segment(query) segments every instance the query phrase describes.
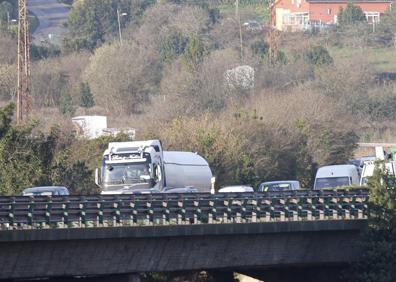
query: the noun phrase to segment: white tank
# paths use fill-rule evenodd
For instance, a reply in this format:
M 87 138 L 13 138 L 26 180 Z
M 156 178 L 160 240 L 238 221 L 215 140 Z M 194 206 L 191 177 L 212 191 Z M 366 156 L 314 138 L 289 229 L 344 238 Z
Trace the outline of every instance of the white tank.
M 164 151 L 165 182 L 165 186 L 168 188 L 181 188 L 189 186 L 195 187 L 200 192 L 210 192 L 212 174 L 208 162 L 202 157 L 197 154 L 190 152 Z

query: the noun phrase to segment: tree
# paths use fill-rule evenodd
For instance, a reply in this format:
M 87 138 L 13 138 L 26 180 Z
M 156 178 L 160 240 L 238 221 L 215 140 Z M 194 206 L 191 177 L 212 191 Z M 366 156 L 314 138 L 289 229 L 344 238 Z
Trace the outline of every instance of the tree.
M 70 32 L 69 37 L 65 39 L 63 43 L 65 50 L 74 50 L 87 49 L 92 51 L 105 42 L 108 37 L 110 37 L 118 32 L 118 21 L 117 10 L 126 14 L 120 22 L 121 26 L 124 27 L 130 22 L 139 20 L 137 18 L 141 16 L 146 8 L 153 4 L 154 0 L 89 0 L 81 1 L 81 0 L 74 3 L 69 16 L 68 24 Z
M 48 136 L 44 136 L 41 132 L 37 132 L 33 135 L 32 133 L 37 124 L 34 122 L 30 124 L 22 126 L 17 126 L 12 124 L 13 113 L 15 108 L 14 104 L 10 104 L 0 110 L 0 182 L 2 183 L 0 190 L 0 195 L 14 195 L 18 194 L 25 188 L 35 185 L 46 185 L 50 184 L 49 171 L 53 156 L 55 151 L 58 135 L 56 130 L 52 131 Z
M 269 45 L 263 40 L 259 40 L 254 42 L 250 45 L 250 49 L 253 56 L 262 59 L 266 58 L 268 54 Z
M 92 161 L 92 153 L 84 156 L 84 160 L 80 155 L 73 155 L 72 145 L 78 141 L 73 139 L 69 143 L 62 144 L 60 137 L 61 133 L 59 128 L 52 128 L 48 135 L 37 130 L 37 122 L 33 122 L 27 125 L 19 126 L 12 124 L 15 107 L 14 103 L 0 109 L 0 181 L 2 184 L 0 187 L 0 195 L 19 195 L 23 189 L 33 186 L 50 185 L 60 185 L 69 187 L 74 194 L 83 194 L 96 193 L 97 189 L 93 181 L 93 174 L 91 169 L 86 165 L 87 161 Z M 111 139 L 103 139 L 101 145 L 104 141 L 108 141 Z M 80 143 L 78 148 L 82 147 Z M 100 160 L 100 154 L 97 159 Z
M 329 65 L 333 63 L 333 59 L 330 55 L 326 48 L 322 46 L 314 46 L 307 50 L 304 54 L 305 59 L 311 64 L 317 66 L 325 65 Z
M 396 280 L 396 270 L 394 266 L 396 263 L 396 182 L 395 176 L 385 171 L 383 162 L 377 162 L 373 175 L 369 180 L 368 185 L 370 190 L 369 207 L 369 229 L 363 237 L 361 241 L 361 248 L 363 252 L 360 262 L 355 265 L 352 278 L 354 281 L 371 282 L 390 282 Z
M 154 94 L 161 73 L 160 60 L 155 56 L 153 57 L 150 50 L 133 42 L 125 41 L 121 47 L 119 44 L 105 45 L 97 49 L 91 59 L 90 64 L 85 71 L 84 79 L 89 85 L 95 100 L 95 104 L 104 108 L 109 111 L 119 114 L 126 113 L 141 113 L 144 105 L 148 103 L 150 95 Z
M 184 59 L 186 63 L 190 68 L 191 69 L 196 70 L 199 65 L 202 61 L 203 57 L 205 53 L 205 47 L 201 38 L 196 36 L 194 36 L 190 38 L 184 52 Z
M 53 165 L 51 171 L 51 180 L 54 185 L 61 185 L 65 186 L 69 188 L 72 194 L 81 194 L 85 195 L 98 193 L 98 187 L 94 184 L 93 179 L 93 172 L 87 166 L 85 160 L 74 160 L 71 153 L 70 149 L 65 149 L 57 155 L 54 160 Z
M 182 54 L 184 52 L 188 42 L 189 42 L 189 39 L 181 34 L 180 32 L 174 32 L 169 35 L 161 42 L 160 51 L 162 61 L 166 63 L 171 61 Z
M 81 82 L 80 85 L 80 92 L 81 96 L 80 105 L 82 107 L 88 108 L 93 107 L 95 103 L 94 102 L 93 96 L 92 94 L 89 86 L 88 83 Z
M 63 91 L 61 94 L 59 102 L 59 109 L 62 114 L 68 115 L 72 116 L 74 114 L 75 110 L 73 103 L 72 97 L 70 95 L 67 91 Z
M 337 16 L 338 22 L 341 27 L 343 27 L 366 21 L 366 19 L 365 15 L 363 11 L 360 7 L 356 6 L 354 6 L 352 2 L 349 2 L 346 8 L 345 9 L 341 8 Z
M 5 1 L 0 3 L 0 28 L 8 28 L 9 21 L 11 16 L 12 16 L 13 6 L 11 3 Z
M 385 15 L 381 15 L 381 21 L 375 26 L 374 42 L 377 46 L 384 47 L 396 47 L 395 43 L 396 41 L 396 9 L 390 9 L 383 14 Z

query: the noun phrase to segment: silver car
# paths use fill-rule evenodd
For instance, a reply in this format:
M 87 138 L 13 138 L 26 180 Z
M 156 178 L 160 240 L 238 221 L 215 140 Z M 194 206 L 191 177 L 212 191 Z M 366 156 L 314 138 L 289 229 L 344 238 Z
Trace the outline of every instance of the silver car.
M 276 181 L 264 182 L 260 184 L 258 191 L 261 192 L 273 192 L 288 191 L 301 189 L 299 181 L 293 180 L 289 180 L 287 181 Z
M 23 189 L 22 196 L 47 196 L 70 195 L 69 191 L 66 187 L 62 186 L 40 186 L 36 187 L 32 187 L 24 190 Z

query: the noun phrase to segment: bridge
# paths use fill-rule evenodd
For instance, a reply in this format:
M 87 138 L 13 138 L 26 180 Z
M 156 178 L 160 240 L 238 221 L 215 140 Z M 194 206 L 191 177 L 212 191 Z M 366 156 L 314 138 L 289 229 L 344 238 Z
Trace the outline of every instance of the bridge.
M 239 271 L 272 281 L 298 281 L 298 272 L 304 281 L 315 281 L 314 277 L 322 276 L 321 281 L 337 281 L 338 270 L 359 259 L 359 250 L 355 243 L 366 225 L 368 197 L 367 190 L 354 189 L 332 191 L 296 191 L 272 193 L 178 194 L 151 194 L 39 197 L 0 197 L 0 279 L 20 279 L 85 276 L 107 276 L 105 282 L 114 276 L 120 282 L 120 275 L 131 282 L 134 274 L 145 272 L 165 272 L 203 270 Z M 312 275 L 311 280 L 306 276 L 308 270 Z

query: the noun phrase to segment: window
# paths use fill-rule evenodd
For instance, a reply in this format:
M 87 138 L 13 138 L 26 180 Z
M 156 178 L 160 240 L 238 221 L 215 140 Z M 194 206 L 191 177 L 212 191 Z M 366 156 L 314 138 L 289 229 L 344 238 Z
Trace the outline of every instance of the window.
M 327 14 L 330 15 L 331 15 L 332 10 L 330 8 L 327 10 Z
M 379 23 L 380 19 L 380 13 L 378 12 L 372 12 L 368 11 L 368 12 L 365 11 L 364 13 L 366 17 L 367 22 L 371 24 L 374 23 Z

